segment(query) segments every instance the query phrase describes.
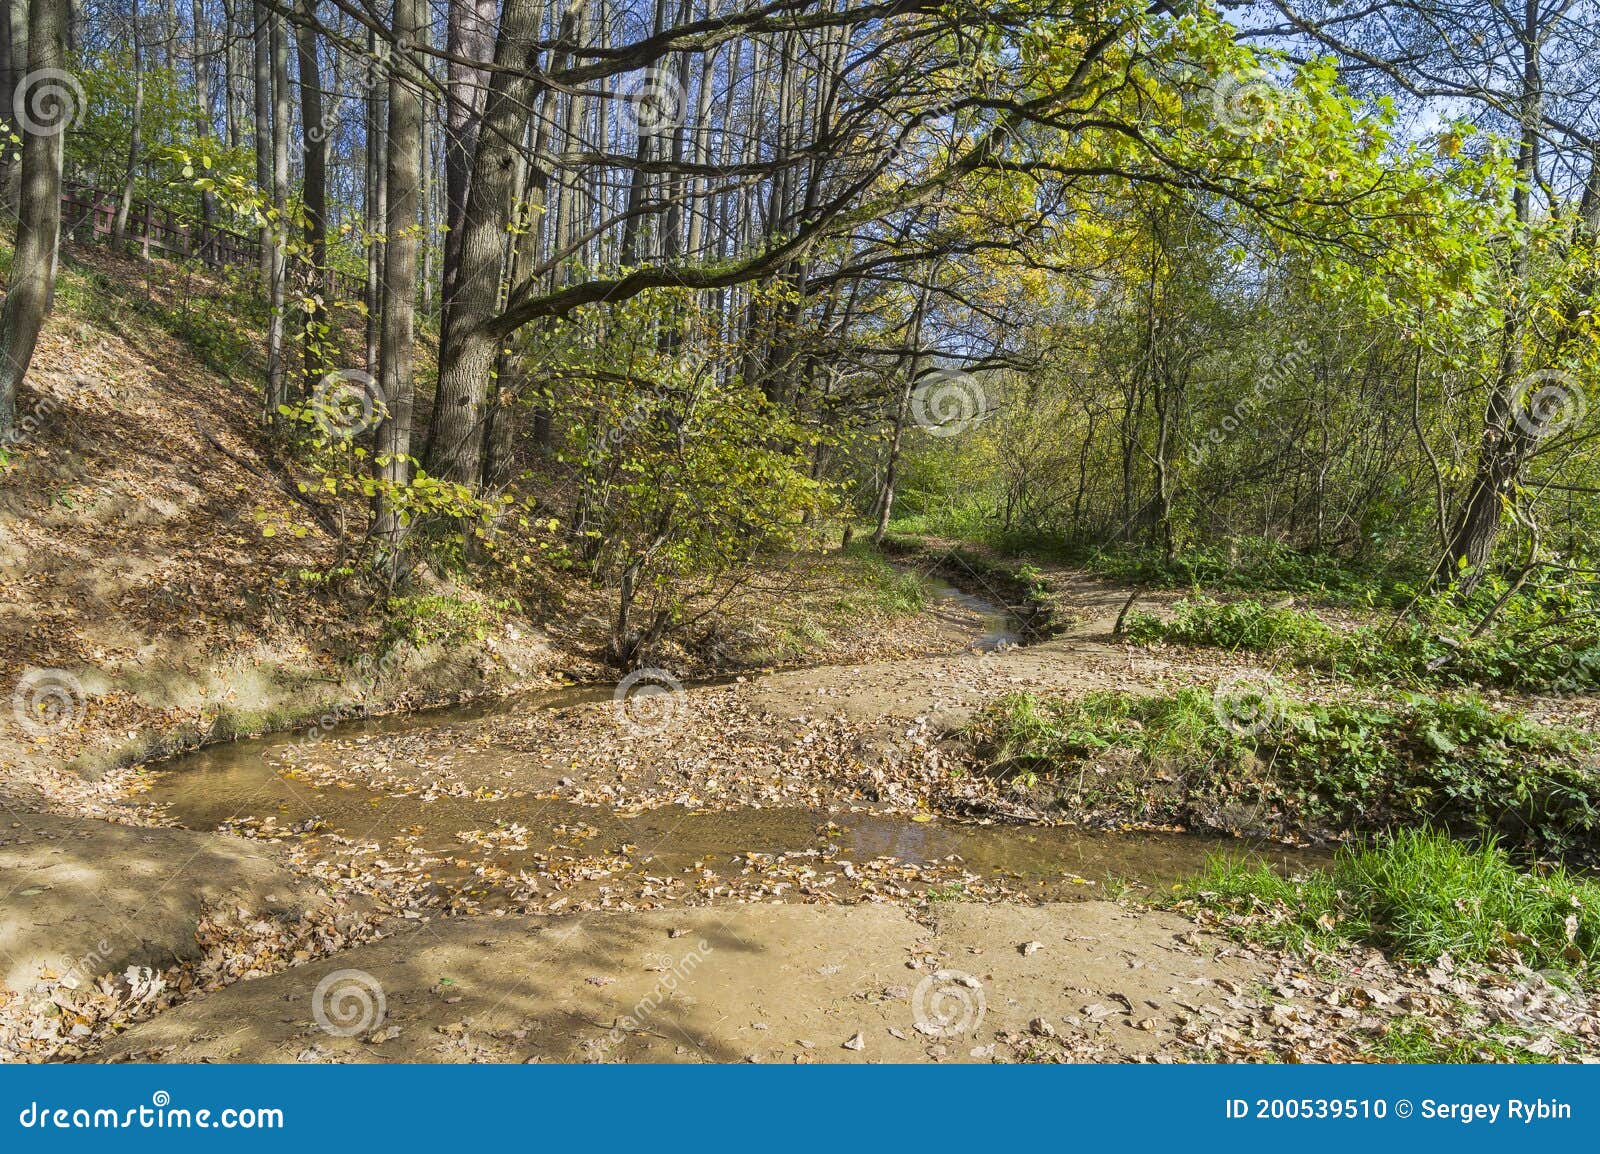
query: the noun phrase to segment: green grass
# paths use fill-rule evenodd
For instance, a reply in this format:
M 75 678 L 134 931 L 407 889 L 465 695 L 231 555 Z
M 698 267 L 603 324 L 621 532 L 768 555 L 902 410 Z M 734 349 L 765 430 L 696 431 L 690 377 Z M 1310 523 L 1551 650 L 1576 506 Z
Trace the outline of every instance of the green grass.
M 970 723 L 967 734 L 990 773 L 1056 789 L 1056 804 L 1090 820 L 1176 822 L 1273 833 L 1378 831 L 1397 826 L 1437 826 L 1466 837 L 1500 837 L 1509 846 L 1538 855 L 1585 860 L 1595 858 L 1600 831 L 1600 781 L 1592 738 L 1495 707 L 1473 694 L 1401 694 L 1382 701 L 1318 704 L 1293 700 L 1282 690 L 1268 683 L 1231 689 L 1221 700 L 1202 689 L 1186 688 L 1165 696 L 1099 692 L 1067 699 L 1013 693 L 991 704 Z M 1256 815 L 1252 823 L 1218 819 L 1233 812 Z
M 1320 668 L 1357 679 L 1427 686 L 1496 685 L 1512 689 L 1581 692 L 1600 688 L 1600 599 L 1585 590 L 1536 590 L 1512 595 L 1486 630 L 1476 627 L 1504 593 L 1504 587 L 1492 581 L 1464 602 L 1442 595 L 1419 600 L 1414 614 L 1393 628 L 1368 625 L 1341 632 L 1314 613 L 1248 599 L 1225 603 L 1201 596 L 1179 600 L 1168 619 L 1135 611 L 1124 624 L 1129 638 L 1142 645 L 1162 641 L 1179 644 L 1274 653 L 1302 666 Z
M 846 552 L 854 564 L 853 586 L 846 597 L 840 599 L 838 606 L 842 611 L 858 608 L 862 599 L 879 610 L 892 615 L 907 615 L 922 611 L 928 605 L 929 593 L 927 584 L 917 572 L 896 568 L 870 541 L 856 540 Z
M 1173 616 L 1164 620 L 1138 610 L 1129 614 L 1124 628 L 1130 640 L 1142 644 L 1165 640 L 1179 644 L 1259 651 L 1285 651 L 1296 654 L 1319 655 L 1333 651 L 1340 636 L 1314 613 L 1281 606 L 1271 606 L 1249 599 L 1223 603 L 1204 597 L 1182 599 L 1173 606 Z
M 419 648 L 434 643 L 481 642 L 499 623 L 499 613 L 511 608 L 509 604 L 487 605 L 454 597 L 428 594 L 390 597 L 385 604 L 386 615 L 382 649 L 386 651 L 395 645 L 403 643 Z
M 1374 946 L 1401 960 L 1428 964 L 1446 953 L 1459 961 L 1488 962 L 1514 958 L 1534 969 L 1558 971 L 1592 983 L 1600 960 L 1600 886 L 1558 868 L 1535 873 L 1519 868 L 1493 839 L 1474 848 L 1435 830 L 1401 830 L 1368 846 L 1341 849 L 1330 868 L 1314 870 L 1300 878 L 1285 878 L 1266 866 L 1215 858 L 1205 874 L 1182 889 L 1178 898 L 1249 916 L 1240 922 L 1243 934 L 1272 944 L 1294 948 L 1329 947 L 1351 942 Z
M 1554 1057 L 1529 1049 L 1535 1039 L 1511 1026 L 1497 1024 L 1475 1030 L 1465 1037 L 1440 1028 L 1444 1023 L 1419 1015 L 1407 1015 L 1389 1023 L 1371 1038 L 1364 1055 L 1382 1061 L 1410 1064 L 1461 1064 L 1487 1062 L 1536 1064 L 1554 1062 Z M 1579 1038 L 1554 1033 L 1558 1050 L 1580 1049 Z

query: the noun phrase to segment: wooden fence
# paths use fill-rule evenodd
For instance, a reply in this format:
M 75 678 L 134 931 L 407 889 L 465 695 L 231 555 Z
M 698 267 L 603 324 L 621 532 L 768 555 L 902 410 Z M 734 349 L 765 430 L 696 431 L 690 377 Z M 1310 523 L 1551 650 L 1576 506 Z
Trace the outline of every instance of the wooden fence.
M 130 206 L 125 239 L 137 245 L 144 260 L 155 254 L 200 260 L 213 268 L 260 269 L 262 249 L 259 238 L 229 230 L 183 219 L 168 210 L 138 200 Z M 62 193 L 62 235 L 77 241 L 109 240 L 113 234 L 119 194 L 84 186 L 66 185 Z M 364 284 L 354 276 L 328 269 L 325 295 L 351 303 L 364 299 Z M 305 281 L 311 280 L 311 267 L 305 264 L 300 271 Z

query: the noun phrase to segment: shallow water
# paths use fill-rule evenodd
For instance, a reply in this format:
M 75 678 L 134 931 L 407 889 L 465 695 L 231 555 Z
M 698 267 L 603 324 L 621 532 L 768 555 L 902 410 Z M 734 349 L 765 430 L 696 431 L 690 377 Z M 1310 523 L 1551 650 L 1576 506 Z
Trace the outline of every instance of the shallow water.
M 1248 852 L 1290 869 L 1308 860 L 1305 854 L 1283 847 L 1180 834 L 1094 832 L 1074 828 L 913 821 L 902 816 L 802 808 L 707 810 L 667 807 L 632 814 L 529 795 L 489 799 L 398 797 L 342 786 L 314 786 L 282 775 L 270 759 L 270 740 L 212 747 L 174 763 L 140 800 L 160 804 L 186 826 L 210 830 L 230 823 L 285 831 L 315 823 L 316 830 L 356 841 L 386 843 L 398 834 L 436 854 L 467 853 L 459 833 L 488 830 L 496 850 L 487 856 L 500 867 L 515 870 L 561 854 L 607 855 L 629 846 L 626 857 L 655 874 L 681 872 L 702 863 L 730 865 L 747 856 L 810 853 L 838 862 L 890 857 L 909 865 L 959 864 L 979 876 L 1054 895 L 1085 896 L 1083 882 L 1113 879 L 1162 888 L 1200 869 L 1211 854 Z M 506 834 L 516 826 L 527 833 Z
M 922 578 L 929 589 L 932 610 L 937 614 L 946 606 L 950 617 L 954 619 L 959 611 L 966 611 L 960 618 L 965 623 L 973 614 L 979 619 L 981 632 L 969 645 L 970 648 L 985 651 L 1022 643 L 1023 639 L 1019 622 L 1002 607 L 980 596 L 963 591 L 936 574 L 923 574 Z
M 1097 897 L 1109 881 L 1160 890 L 1197 872 L 1211 855 L 1244 853 L 1288 871 L 1315 860 L 1313 855 L 1271 844 L 1166 833 L 1103 833 L 1073 828 L 910 820 L 904 816 L 804 808 L 691 809 L 667 807 L 633 813 L 523 793 L 478 800 L 445 795 L 397 796 L 347 784 L 312 784 L 294 772 L 301 736 L 291 733 L 213 746 L 165 764 L 139 802 L 157 804 L 190 829 L 226 829 L 299 841 L 314 852 L 349 853 L 354 845 L 385 861 L 405 857 L 437 885 L 477 886 L 485 876 L 536 875 L 589 878 L 733 877 L 780 870 L 839 879 L 841 895 L 864 883 L 857 867 L 869 864 L 923 890 L 970 882 L 1051 899 Z M 442 711 L 340 724 L 331 733 L 342 742 L 317 745 L 317 761 L 361 756 L 363 737 L 427 733 L 448 739 L 454 729 L 467 733 L 485 716 L 502 712 L 559 708 L 610 697 L 612 687 L 585 687 Z M 969 644 L 987 649 L 1021 640 L 1004 609 L 934 578 L 934 595 L 969 626 L 976 615 L 981 633 Z M 504 751 L 475 755 L 505 759 Z

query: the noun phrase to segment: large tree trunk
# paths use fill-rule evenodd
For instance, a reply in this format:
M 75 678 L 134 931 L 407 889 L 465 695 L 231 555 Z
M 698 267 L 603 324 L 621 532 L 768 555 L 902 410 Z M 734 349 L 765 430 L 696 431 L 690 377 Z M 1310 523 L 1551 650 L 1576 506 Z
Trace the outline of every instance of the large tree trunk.
M 261 0 L 253 4 L 252 44 L 253 52 L 253 141 L 257 189 L 265 202 L 259 234 L 262 285 L 269 302 L 273 300 L 277 261 L 276 231 L 270 212 L 273 186 L 272 75 L 272 49 L 271 12 Z M 275 354 L 272 325 L 269 321 L 268 346 L 268 384 L 263 396 L 264 422 L 276 426 L 280 420 L 278 408 L 287 399 L 274 389 L 281 382 L 273 373 Z
M 428 466 L 433 475 L 474 487 L 480 482 L 482 424 L 490 376 L 501 341 L 482 327 L 499 301 L 508 232 L 515 207 L 517 149 L 535 88 L 530 76 L 537 62 L 540 0 L 507 0 L 469 186 L 454 294 L 444 322 L 438 387 L 430 430 Z
M 366 309 L 364 363 L 366 372 L 375 379 L 380 374 L 379 355 L 384 245 L 377 238 L 383 229 L 386 216 L 386 169 L 383 146 L 386 105 L 382 86 L 375 82 L 378 74 L 375 68 L 368 73 L 372 86 L 366 104 L 366 165 L 363 208 L 364 216 L 366 274 L 364 304 Z M 377 44 L 376 34 L 368 32 L 369 57 L 375 57 Z
M 274 220 L 269 287 L 270 310 L 267 350 L 268 391 L 273 400 L 271 411 L 276 419 L 278 406 L 287 403 L 289 395 L 285 342 L 286 326 L 289 219 L 289 127 L 290 113 L 288 32 L 283 17 L 273 14 L 270 23 L 272 103 L 272 182 L 271 191 Z
M 196 97 L 195 130 L 197 137 L 204 139 L 213 135 L 210 65 L 206 58 L 207 52 L 206 22 L 204 10 L 204 0 L 192 0 L 191 10 L 192 30 L 192 66 Z M 202 250 L 208 263 L 214 262 L 214 253 L 206 246 L 216 222 L 216 202 L 213 193 L 206 191 L 199 194 L 202 226 L 200 235 Z
M 446 202 L 443 271 L 443 315 L 448 314 L 458 279 L 467 203 L 481 116 L 485 105 L 488 82 L 486 69 L 474 66 L 468 61 L 490 61 L 495 51 L 495 33 L 498 11 L 496 0 L 449 0 L 447 15 L 447 94 L 444 157 Z
M 325 370 L 325 353 L 328 286 L 326 271 L 326 223 L 327 207 L 326 176 L 328 148 L 324 118 L 316 31 L 309 23 L 296 25 L 296 32 L 301 96 L 303 191 L 309 282 L 304 295 L 308 303 L 301 318 L 306 390 L 310 389 Z M 300 0 L 301 12 L 308 22 L 315 20 L 319 0 Z
M 28 68 L 28 0 L 5 0 L 4 21 L 6 26 L 7 60 L 3 91 L 8 124 L 14 117 L 17 88 Z M 21 166 L 20 157 L 8 142 L 4 142 L 3 158 L 0 162 L 0 200 L 7 215 L 14 216 L 18 210 Z
M 387 146 L 385 160 L 387 192 L 379 383 L 386 412 L 377 430 L 377 448 L 374 464 L 381 487 L 401 486 L 409 482 L 413 408 L 413 357 L 418 238 L 417 229 L 421 155 L 422 96 L 418 76 L 421 71 L 413 50 L 426 12 L 425 0 L 394 0 L 393 32 L 398 46 L 393 53 L 388 88 Z M 397 574 L 403 530 L 397 510 L 382 487 L 375 498 L 374 534 L 392 579 Z
M 36 106 L 55 109 L 59 120 L 24 131 L 18 229 L 4 311 L 0 318 L 0 440 L 8 439 L 15 424 L 15 391 L 29 369 L 37 340 L 52 299 L 60 221 L 60 195 L 63 136 L 77 109 L 69 93 L 61 100 Z M 29 16 L 28 67 L 31 72 L 63 69 L 68 12 L 66 0 L 32 0 Z

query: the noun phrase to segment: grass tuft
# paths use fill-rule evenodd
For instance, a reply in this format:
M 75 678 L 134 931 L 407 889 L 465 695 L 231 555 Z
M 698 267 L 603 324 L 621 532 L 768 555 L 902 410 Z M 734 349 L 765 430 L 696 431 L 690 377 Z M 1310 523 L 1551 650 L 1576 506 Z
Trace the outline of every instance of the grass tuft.
M 1374 946 L 1401 960 L 1428 964 L 1447 954 L 1458 961 L 1489 962 L 1514 959 L 1534 969 L 1556 971 L 1592 983 L 1600 960 L 1600 886 L 1558 868 L 1537 872 L 1521 870 L 1495 841 L 1471 847 L 1435 830 L 1401 830 L 1368 846 L 1342 848 L 1330 867 L 1286 879 L 1267 866 L 1222 859 L 1212 860 L 1205 874 L 1179 891 L 1181 899 L 1243 915 L 1237 925 L 1249 937 L 1292 948 L 1329 947 L 1351 942 Z

